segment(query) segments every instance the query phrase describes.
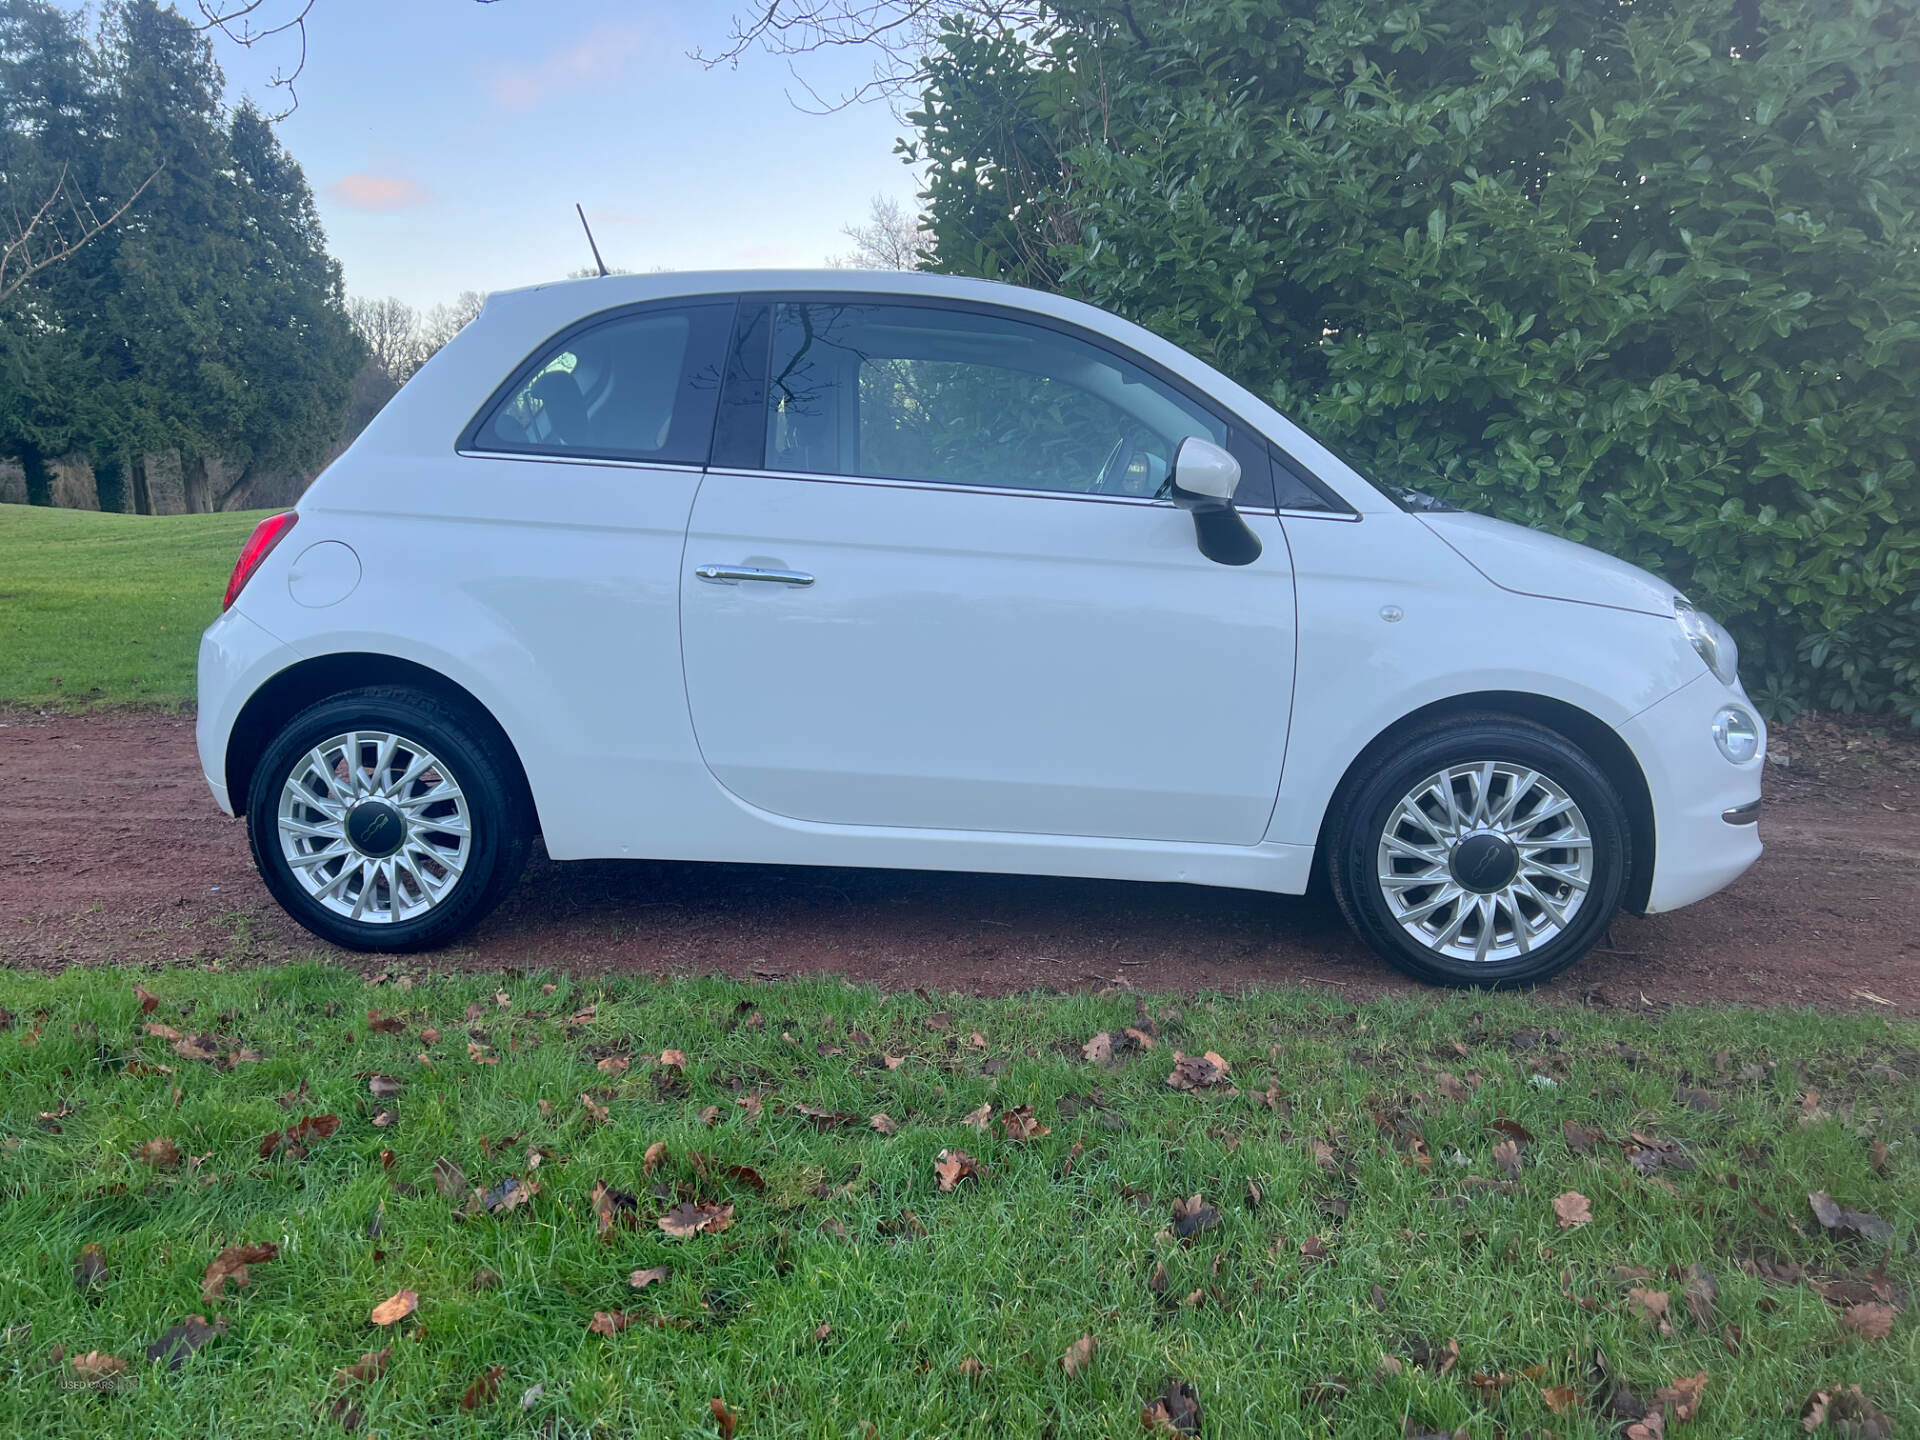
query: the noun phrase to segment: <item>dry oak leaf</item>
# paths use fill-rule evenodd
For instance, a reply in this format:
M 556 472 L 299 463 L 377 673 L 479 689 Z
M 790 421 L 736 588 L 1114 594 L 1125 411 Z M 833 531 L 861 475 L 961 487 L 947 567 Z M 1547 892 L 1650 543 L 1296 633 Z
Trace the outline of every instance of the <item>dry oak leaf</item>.
M 638 1318 L 635 1314 L 617 1311 L 596 1311 L 588 1325 L 589 1332 L 610 1338 L 633 1323 Z
M 71 1364 L 75 1374 L 81 1379 L 95 1381 L 125 1373 L 127 1369 L 127 1362 L 119 1357 L 96 1351 L 72 1357 Z
M 721 1440 L 733 1440 L 738 1422 L 737 1417 L 727 1406 L 721 1397 L 711 1397 L 710 1402 L 710 1409 L 715 1419 Z
M 1574 1413 L 1580 1405 L 1580 1392 L 1572 1386 L 1558 1386 L 1541 1389 L 1542 1400 L 1555 1415 L 1566 1415 Z
M 307 1143 L 331 1136 L 340 1124 L 338 1115 L 304 1116 L 286 1130 L 272 1132 L 261 1141 L 258 1153 L 263 1158 L 270 1158 L 278 1149 L 284 1149 L 294 1158 L 303 1157 Z
M 970 1380 L 979 1378 L 987 1372 L 988 1368 L 985 1364 L 975 1357 L 969 1356 L 963 1358 L 958 1364 L 957 1369 L 962 1376 Z
M 336 1370 L 334 1379 L 336 1384 L 368 1383 L 380 1377 L 384 1372 L 393 1353 L 393 1347 L 389 1346 L 380 1350 L 366 1353 L 353 1365 Z
M 1089 1062 L 1099 1064 L 1110 1064 L 1114 1055 L 1113 1032 L 1101 1031 L 1082 1046 L 1083 1058 Z
M 160 1002 L 158 997 L 142 985 L 136 984 L 132 987 L 134 996 L 139 1003 L 139 1014 L 146 1015 L 152 1013 L 157 1007 Z
M 142 1144 L 134 1153 L 137 1160 L 156 1169 L 173 1168 L 180 1163 L 181 1153 L 176 1143 L 169 1137 L 156 1137 Z
M 1172 1207 L 1173 1233 L 1177 1238 L 1186 1239 L 1218 1226 L 1221 1221 L 1220 1213 L 1216 1208 L 1205 1202 L 1198 1192 L 1189 1197 L 1176 1200 Z
M 1203 1413 L 1194 1388 L 1186 1382 L 1168 1377 L 1161 1392 L 1141 1412 L 1142 1429 L 1155 1434 L 1196 1435 L 1201 1433 Z
M 684 1053 L 677 1049 L 670 1048 L 662 1051 L 659 1058 L 659 1064 L 663 1067 L 684 1070 L 687 1064 L 687 1059 Z
M 378 1098 L 392 1098 L 398 1095 L 404 1087 L 404 1083 L 394 1077 L 376 1073 L 368 1077 L 368 1087 L 371 1094 Z
M 1511 1139 L 1505 1139 L 1495 1144 L 1492 1154 L 1495 1166 L 1505 1174 L 1509 1180 L 1518 1181 L 1521 1175 L 1522 1163 L 1519 1145 Z
M 1866 1302 L 1845 1307 L 1839 1318 L 1841 1326 L 1868 1340 L 1879 1340 L 1887 1338 L 1891 1331 L 1897 1312 L 1893 1305 L 1877 1302 Z
M 884 1136 L 891 1136 L 897 1133 L 899 1127 L 895 1121 L 884 1112 L 877 1112 L 869 1120 L 869 1127 Z
M 1095 1358 L 1098 1341 L 1090 1334 L 1084 1334 L 1067 1348 L 1062 1357 L 1061 1365 L 1067 1375 L 1076 1376 L 1088 1368 Z
M 644 1153 L 643 1160 L 643 1174 L 651 1174 L 666 1157 L 669 1149 L 665 1143 L 656 1141 L 649 1145 Z
M 985 1103 L 963 1117 L 961 1123 L 969 1126 L 984 1135 L 988 1127 L 993 1110 L 991 1103 Z
M 610 1124 L 610 1112 L 607 1107 L 597 1104 L 588 1093 L 582 1092 L 579 1097 L 583 1108 L 588 1115 L 590 1124 Z
M 499 1063 L 499 1058 L 487 1053 L 486 1047 L 477 1042 L 469 1040 L 467 1047 L 470 1059 L 473 1063 L 481 1065 L 494 1065 Z
M 76 1287 L 82 1290 L 88 1290 L 104 1282 L 108 1274 L 102 1246 L 97 1243 L 89 1243 L 83 1245 L 73 1264 L 73 1270 Z
M 1662 1335 L 1670 1336 L 1674 1333 L 1668 1319 L 1669 1295 L 1667 1291 L 1656 1291 L 1641 1287 L 1634 1287 L 1629 1290 L 1627 1298 L 1629 1308 L 1639 1319 L 1656 1326 Z
M 495 1399 L 498 1394 L 500 1382 L 505 1373 L 504 1367 L 495 1366 L 488 1369 L 471 1383 L 462 1396 L 460 1403 L 462 1409 L 473 1410 Z
M 717 1234 L 729 1228 L 735 1210 L 732 1204 L 719 1205 L 711 1202 L 682 1203 L 657 1220 L 658 1228 L 669 1238 L 686 1239 L 700 1233 Z
M 1184 1091 L 1214 1087 L 1224 1081 L 1230 1069 L 1229 1064 L 1215 1052 L 1209 1051 L 1200 1057 L 1190 1056 L 1176 1049 L 1174 1053 L 1174 1068 L 1166 1082 L 1170 1087 Z
M 405 1028 L 405 1021 L 397 1016 L 386 1014 L 377 1009 L 370 1009 L 367 1014 L 368 1027 L 371 1032 L 393 1034 L 402 1033 Z
M 596 1068 L 610 1077 L 616 1077 L 627 1072 L 630 1067 L 630 1061 L 628 1057 L 620 1055 L 609 1055 L 596 1062 Z
M 1826 1192 L 1814 1192 L 1809 1194 L 1810 1205 L 1816 1217 L 1824 1228 L 1853 1233 L 1861 1238 L 1883 1243 L 1892 1240 L 1894 1232 L 1890 1224 L 1876 1215 L 1842 1207 Z
M 943 1192 L 952 1192 L 960 1181 L 970 1177 L 977 1178 L 980 1172 L 977 1162 L 963 1149 L 943 1149 L 937 1158 L 935 1168 L 939 1189 Z
M 404 1289 L 374 1307 L 370 1314 L 370 1323 L 381 1326 L 389 1326 L 413 1314 L 418 1307 L 419 1299 L 417 1292 Z
M 1696 1414 L 1700 1406 L 1702 1393 L 1708 1382 L 1709 1374 L 1704 1370 L 1694 1375 L 1677 1380 L 1655 1392 L 1654 1403 L 1659 1406 L 1670 1407 L 1675 1425 L 1687 1422 Z
M 1591 1222 L 1592 1218 L 1589 1198 L 1578 1192 L 1568 1191 L 1556 1197 L 1553 1203 L 1559 1229 L 1574 1228 Z
M 433 1163 L 432 1172 L 435 1185 L 441 1197 L 451 1203 L 463 1197 L 466 1192 L 466 1183 L 463 1169 L 451 1161 L 442 1156 Z
M 1859 1387 L 1855 1384 L 1842 1389 L 1821 1389 L 1809 1396 L 1801 1411 L 1802 1430 L 1809 1433 L 1825 1425 L 1851 1440 L 1892 1440 L 1894 1433 L 1892 1422 Z
M 275 1260 L 279 1254 L 277 1244 L 266 1243 L 225 1247 L 207 1266 L 203 1276 L 202 1300 L 209 1305 L 217 1303 L 224 1293 L 226 1281 L 231 1278 L 236 1286 L 245 1287 L 250 1283 L 249 1265 Z
M 596 1181 L 591 1194 L 591 1201 L 595 1216 L 597 1234 L 602 1241 L 609 1241 L 616 1226 L 631 1228 L 637 1224 L 637 1198 L 633 1194 L 610 1187 L 603 1181 Z
M 1010 1141 L 1027 1142 L 1050 1134 L 1049 1128 L 1036 1122 L 1032 1105 L 1023 1105 L 1002 1113 L 1000 1120 L 1006 1138 Z

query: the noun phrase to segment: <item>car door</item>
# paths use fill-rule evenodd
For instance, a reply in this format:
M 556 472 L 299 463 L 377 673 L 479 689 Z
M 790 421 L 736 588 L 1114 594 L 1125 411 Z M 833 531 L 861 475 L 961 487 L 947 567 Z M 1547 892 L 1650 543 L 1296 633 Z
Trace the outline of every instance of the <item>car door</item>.
M 1072 329 L 995 308 L 867 297 L 744 300 L 714 460 L 693 504 L 681 581 L 681 626 L 687 696 L 701 753 L 716 779 L 743 802 L 784 817 L 833 825 L 1003 832 L 1251 845 L 1261 840 L 1275 799 L 1289 720 L 1294 649 L 1294 591 L 1284 540 L 1272 516 L 1250 516 L 1266 544 L 1249 566 L 1216 565 L 1196 549 L 1193 520 L 1161 498 L 1177 444 L 1190 433 L 1227 443 L 1230 423 L 1137 360 Z

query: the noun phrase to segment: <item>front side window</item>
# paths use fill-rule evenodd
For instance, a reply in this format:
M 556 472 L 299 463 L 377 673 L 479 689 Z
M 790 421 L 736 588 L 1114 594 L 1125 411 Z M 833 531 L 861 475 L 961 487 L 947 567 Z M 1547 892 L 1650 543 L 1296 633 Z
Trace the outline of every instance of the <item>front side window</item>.
M 569 333 L 536 358 L 468 437 L 466 446 L 479 450 L 679 464 L 704 464 L 718 396 L 722 353 L 732 305 L 706 304 L 634 312 Z
M 767 401 L 765 465 L 776 470 L 1150 499 L 1167 493 L 1174 456 L 1182 439 L 1198 435 L 1226 444 L 1226 424 L 1128 360 L 1076 336 L 997 315 L 908 304 L 811 303 L 777 305 Z

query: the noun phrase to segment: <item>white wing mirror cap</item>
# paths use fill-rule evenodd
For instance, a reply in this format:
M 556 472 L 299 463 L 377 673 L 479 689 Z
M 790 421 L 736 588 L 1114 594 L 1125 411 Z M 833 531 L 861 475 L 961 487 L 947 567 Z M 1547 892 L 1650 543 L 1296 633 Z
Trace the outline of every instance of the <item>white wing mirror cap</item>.
M 1190 436 L 1181 442 L 1174 461 L 1173 480 L 1176 487 L 1190 494 L 1224 502 L 1232 500 L 1241 478 L 1241 468 L 1237 460 L 1223 448 L 1202 437 Z

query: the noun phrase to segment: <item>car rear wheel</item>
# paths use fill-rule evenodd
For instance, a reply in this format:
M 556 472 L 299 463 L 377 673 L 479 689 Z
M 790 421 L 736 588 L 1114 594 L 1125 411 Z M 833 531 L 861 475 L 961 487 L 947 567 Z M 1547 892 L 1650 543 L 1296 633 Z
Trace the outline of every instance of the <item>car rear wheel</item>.
M 400 688 L 377 688 L 334 696 L 295 716 L 272 741 L 254 773 L 247 810 L 254 858 L 270 890 L 294 918 L 316 935 L 348 949 L 396 952 L 429 949 L 448 943 L 482 919 L 510 889 L 525 863 L 531 826 L 516 770 L 491 726 L 435 696 Z
M 1625 807 L 1605 773 L 1577 746 L 1542 726 L 1509 717 L 1479 716 L 1454 719 L 1402 742 L 1346 795 L 1328 858 L 1333 890 L 1350 923 L 1384 958 L 1415 978 L 1434 983 L 1495 988 L 1538 983 L 1571 966 L 1601 938 L 1618 910 L 1627 879 L 1629 830 Z

